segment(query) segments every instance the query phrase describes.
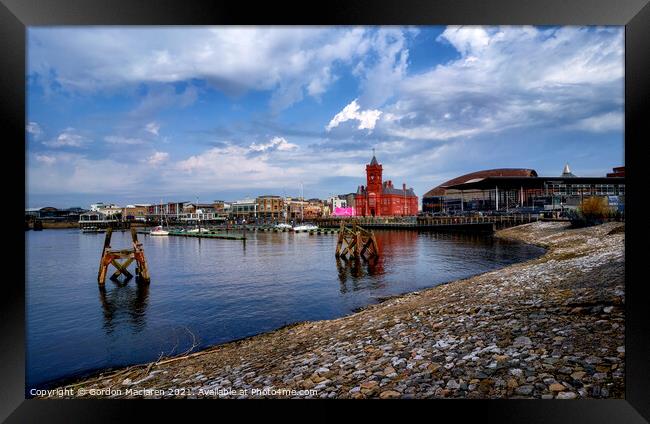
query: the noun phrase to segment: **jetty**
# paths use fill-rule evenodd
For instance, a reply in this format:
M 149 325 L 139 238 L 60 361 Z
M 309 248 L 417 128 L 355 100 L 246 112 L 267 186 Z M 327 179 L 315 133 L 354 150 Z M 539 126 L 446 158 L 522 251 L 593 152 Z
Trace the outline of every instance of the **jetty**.
M 178 229 L 170 229 L 168 236 L 188 237 L 201 238 L 218 239 L 237 240 L 246 240 L 246 233 L 245 231 L 239 234 L 213 230 L 212 229 L 204 232 L 190 232 Z M 151 230 L 147 229 L 142 229 L 137 231 L 140 234 L 149 235 Z
M 317 220 L 317 225 L 324 228 L 340 227 L 341 223 L 349 225 L 353 222 L 368 229 L 389 229 L 414 230 L 492 233 L 499 230 L 533 222 L 541 220 L 537 215 L 529 214 L 513 214 L 511 215 L 477 216 L 450 216 L 430 217 L 426 216 L 401 218 L 397 217 L 364 217 L 342 218 L 326 218 Z

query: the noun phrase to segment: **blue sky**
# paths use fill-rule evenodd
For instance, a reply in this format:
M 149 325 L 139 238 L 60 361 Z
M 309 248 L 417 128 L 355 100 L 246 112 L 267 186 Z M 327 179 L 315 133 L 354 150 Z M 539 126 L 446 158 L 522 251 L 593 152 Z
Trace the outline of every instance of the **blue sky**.
M 599 176 L 624 163 L 624 27 L 446 27 L 36 27 L 28 29 L 26 154 L 27 206 L 85 207 L 96 200 L 121 204 L 166 201 L 237 199 L 264 194 L 299 195 L 302 182 L 306 198 L 353 192 L 365 179 L 365 168 L 375 148 L 386 179 L 414 188 L 419 197 L 435 185 L 468 172 L 499 167 L 524 167 L 536 169 L 539 175 L 559 175 L 566 161 L 579 176 Z

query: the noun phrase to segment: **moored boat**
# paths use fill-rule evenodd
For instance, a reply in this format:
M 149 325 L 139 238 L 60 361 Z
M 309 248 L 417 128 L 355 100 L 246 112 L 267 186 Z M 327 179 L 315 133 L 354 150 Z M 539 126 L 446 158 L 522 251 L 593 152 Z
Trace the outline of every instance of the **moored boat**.
M 169 234 L 169 231 L 165 230 L 164 230 L 162 226 L 156 226 L 150 231 L 150 235 L 155 236 L 165 236 Z
M 301 224 L 303 225 L 296 226 L 291 229 L 295 232 L 308 231 L 317 230 L 318 228 L 318 226 L 311 224 Z
M 81 229 L 82 233 L 101 233 L 106 231 L 105 229 L 96 227 L 94 226 L 90 226 L 92 227 L 85 227 Z

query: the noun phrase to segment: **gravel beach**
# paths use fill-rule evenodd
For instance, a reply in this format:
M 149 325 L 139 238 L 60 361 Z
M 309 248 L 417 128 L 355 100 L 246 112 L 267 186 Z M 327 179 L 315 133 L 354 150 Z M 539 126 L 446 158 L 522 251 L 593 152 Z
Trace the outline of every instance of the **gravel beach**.
M 300 323 L 246 339 L 221 345 L 180 358 L 172 358 L 98 375 L 60 388 L 42 397 L 160 398 L 165 397 L 214 398 L 288 397 L 343 398 L 525 398 L 560 399 L 624 397 L 624 223 L 610 223 L 588 228 L 572 229 L 564 222 L 537 222 L 499 231 L 496 235 L 545 247 L 548 251 L 539 258 L 418 292 L 392 298 L 348 316 L 332 320 Z

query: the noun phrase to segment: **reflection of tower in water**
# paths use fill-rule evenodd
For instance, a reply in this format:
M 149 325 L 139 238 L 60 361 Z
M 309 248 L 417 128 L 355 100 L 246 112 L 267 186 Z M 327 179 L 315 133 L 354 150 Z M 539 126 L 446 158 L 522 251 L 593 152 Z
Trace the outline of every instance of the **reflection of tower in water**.
M 149 284 L 136 284 L 134 289 L 133 285 L 124 284 L 116 284 L 113 288 L 108 290 L 102 285 L 99 290 L 99 294 L 104 316 L 104 327 L 108 335 L 111 334 L 123 324 L 131 322 L 133 332 L 138 332 L 142 330 L 146 323 L 146 310 L 148 302 L 149 288 Z

